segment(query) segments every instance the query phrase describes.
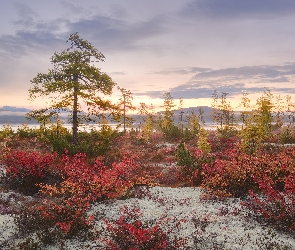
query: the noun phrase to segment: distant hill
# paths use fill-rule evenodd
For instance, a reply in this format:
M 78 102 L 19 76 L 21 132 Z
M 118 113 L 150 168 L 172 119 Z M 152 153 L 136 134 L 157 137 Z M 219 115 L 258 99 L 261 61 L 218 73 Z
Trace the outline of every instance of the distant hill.
M 206 123 L 210 123 L 212 122 L 211 115 L 213 108 L 206 106 L 197 106 L 199 107 L 195 107 L 183 108 L 179 110 L 174 110 L 174 119 L 176 122 L 179 121 L 181 114 L 181 112 L 185 112 L 183 114 L 183 120 L 185 120 L 186 115 L 192 113 L 190 112 L 194 112 L 197 115 L 199 115 L 201 109 L 203 113 L 203 117 Z
M 0 108 L 0 112 L 3 111 L 18 112 L 29 112 L 32 110 L 25 108 L 21 108 L 10 106 L 2 106 L 4 107 Z
M 3 106 L 0 110 L 0 124 L 4 124 L 8 123 L 13 124 L 21 124 L 23 123 L 34 124 L 38 123 L 34 120 L 27 120 L 25 117 L 26 113 L 30 112 L 32 110 L 25 108 L 21 108 L 10 106 Z M 181 118 L 181 112 L 183 112 L 183 121 L 187 120 L 186 119 L 186 115 L 190 114 L 193 111 L 197 116 L 199 113 L 200 108 L 203 112 L 203 116 L 205 121 L 205 123 L 210 123 L 212 122 L 211 115 L 213 108 L 206 106 L 200 106 L 196 107 L 183 108 L 180 110 L 174 110 L 174 121 L 178 123 L 179 122 Z M 134 119 L 134 123 L 138 123 L 142 122 L 142 118 L 137 114 L 134 114 L 129 116 Z M 63 116 L 62 114 L 60 117 L 65 123 L 67 123 L 67 112 L 62 112 Z M 236 111 L 235 114 L 238 116 L 240 112 Z M 164 112 L 165 111 L 159 111 L 160 114 Z M 112 122 L 109 118 L 109 122 L 112 123 Z
M 0 124 L 8 124 L 6 123 L 13 124 L 21 124 L 25 123 L 30 124 L 34 124 L 37 122 L 35 121 L 30 121 L 25 118 L 25 114 L 31 111 L 30 109 L 24 108 L 20 108 L 12 106 L 4 106 L 0 108 Z

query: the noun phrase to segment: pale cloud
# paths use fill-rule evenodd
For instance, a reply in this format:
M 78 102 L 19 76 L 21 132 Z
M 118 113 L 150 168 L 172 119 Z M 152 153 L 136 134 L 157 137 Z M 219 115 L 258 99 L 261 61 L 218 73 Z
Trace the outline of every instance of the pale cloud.
M 246 0 L 248 1 L 242 0 L 192 0 L 184 7 L 182 11 L 185 16 L 199 16 L 216 19 L 239 19 L 243 18 L 248 19 L 267 19 L 280 17 L 284 17 L 287 15 L 293 15 L 295 12 L 295 2 L 292 0 L 279 0 L 281 1 L 273 0 Z
M 254 66 L 235 68 L 228 68 L 216 70 L 210 70 L 206 69 L 206 71 L 195 74 L 189 81 L 176 87 L 171 88 L 168 90 L 174 98 L 196 99 L 199 98 L 210 98 L 215 90 L 218 92 L 224 92 L 229 93 L 229 97 L 231 97 L 246 92 L 250 94 L 255 93 L 263 93 L 267 88 L 276 93 L 295 94 L 295 88 L 292 86 L 295 78 L 295 63 L 290 63 L 284 65 Z M 163 91 L 149 91 L 144 93 L 140 92 L 136 93 L 138 95 L 146 94 L 153 98 L 161 98 L 163 95 Z M 179 70 L 175 70 L 175 72 L 179 72 Z
M 175 68 L 159 71 L 151 72 L 148 74 L 156 74 L 165 75 L 178 74 L 182 74 L 186 75 L 199 72 L 205 72 L 213 70 L 209 68 L 193 67 L 186 67 L 184 68 Z

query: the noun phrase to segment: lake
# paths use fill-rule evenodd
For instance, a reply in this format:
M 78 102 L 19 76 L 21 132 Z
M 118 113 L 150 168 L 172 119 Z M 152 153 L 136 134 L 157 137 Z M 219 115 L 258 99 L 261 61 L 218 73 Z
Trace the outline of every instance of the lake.
M 99 130 L 101 126 L 102 125 L 96 124 L 92 124 L 90 125 L 84 125 L 79 126 L 79 131 L 85 131 L 90 132 L 92 128 L 93 129 Z M 215 124 L 211 123 L 206 124 L 202 126 L 204 129 L 209 130 L 215 130 L 216 128 Z M 19 128 L 23 127 L 23 124 L 9 124 L 14 132 L 16 132 L 18 128 Z M 40 127 L 40 125 L 38 124 L 27 124 L 25 125 L 29 128 L 35 129 Z M 63 127 L 67 128 L 70 132 L 72 128 L 72 124 L 63 124 Z M 133 128 L 136 129 L 140 129 L 141 124 L 138 123 L 134 123 Z M 110 123 L 112 124 L 107 124 L 109 125 L 114 129 L 116 129 L 116 125 L 118 124 L 114 124 Z M 7 124 L 0 124 L 0 130 L 3 130 L 4 126 L 7 126 Z M 121 128 L 118 128 L 119 131 L 123 131 L 123 126 L 119 127 Z M 128 131 L 131 128 L 127 128 Z

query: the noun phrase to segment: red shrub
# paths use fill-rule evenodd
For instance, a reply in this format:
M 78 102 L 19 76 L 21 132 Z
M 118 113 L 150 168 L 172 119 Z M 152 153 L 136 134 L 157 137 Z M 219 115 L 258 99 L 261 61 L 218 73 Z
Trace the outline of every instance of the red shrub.
M 6 175 L 10 178 L 25 178 L 29 176 L 33 176 L 39 178 L 44 178 L 48 169 L 49 165 L 53 163 L 56 157 L 56 154 L 50 153 L 46 154 L 42 154 L 38 152 L 33 151 L 33 152 L 20 151 L 8 150 L 3 155 L 3 163 L 6 168 Z
M 279 189 L 282 189 L 282 182 L 294 167 L 295 162 L 294 149 L 283 149 L 279 152 L 270 154 L 262 153 L 255 155 L 249 155 L 241 151 L 234 149 L 230 150 L 227 150 L 222 157 L 218 157 L 212 162 L 204 163 L 196 174 L 200 174 L 200 169 L 201 169 L 202 182 L 201 186 L 208 191 L 219 196 L 235 196 L 237 197 L 247 195 L 249 189 L 256 190 L 258 189 L 258 184 L 254 181 L 252 177 L 260 178 L 263 176 L 268 176 L 273 181 L 275 186 Z
M 110 249 L 115 250 L 144 250 L 148 249 L 152 250 L 169 249 L 178 249 L 184 243 L 183 240 L 179 240 L 173 239 L 172 241 L 168 238 L 168 234 L 164 232 L 158 224 L 150 226 L 146 223 L 142 222 L 139 218 L 141 214 L 139 208 L 134 208 L 128 209 L 125 205 L 121 209 L 122 214 L 119 220 L 112 222 L 105 220 L 109 234 L 110 240 L 104 239 L 103 242 L 105 242 Z M 158 222 L 161 223 L 161 218 Z
M 134 157 L 124 157 L 123 161 L 113 164 L 111 168 L 109 168 L 103 165 L 102 161 L 98 160 L 92 165 L 86 164 L 86 155 L 80 153 L 71 157 L 65 153 L 61 160 L 62 164 L 59 165 L 58 168 L 63 178 L 63 180 L 59 187 L 48 185 L 40 185 L 43 193 L 54 197 L 55 201 L 44 201 L 42 206 L 40 208 L 45 219 L 50 219 L 66 233 L 74 230 L 72 226 L 76 224 L 80 227 L 89 223 L 85 212 L 90 208 L 92 202 L 96 200 L 110 198 L 116 198 L 121 196 L 136 183 L 136 179 L 132 176 L 132 172 L 137 166 L 134 160 Z
M 256 213 L 264 218 L 269 222 L 280 228 L 284 229 L 288 229 L 295 230 L 295 171 L 286 177 L 285 181 L 284 190 L 280 191 L 275 188 L 275 182 L 265 175 L 263 178 L 257 178 L 253 177 L 256 183 L 258 184 L 261 191 L 260 195 L 255 193 L 250 190 L 249 193 L 251 197 L 251 201 L 242 203 Z
M 4 164 L 6 171 L 6 176 L 4 176 L 4 181 L 9 187 L 17 190 L 26 194 L 32 194 L 38 191 L 39 189 L 36 185 L 42 182 L 44 182 L 47 176 L 53 170 L 49 168 L 54 162 L 56 158 L 56 154 L 51 153 L 43 154 L 34 151 L 32 152 L 11 150 L 7 150 L 3 155 L 2 163 Z
M 93 200 L 105 198 L 114 198 L 122 196 L 126 190 L 132 187 L 136 180 L 132 173 L 138 167 L 134 160 L 135 156 L 125 156 L 121 162 L 112 164 L 112 167 L 105 166 L 101 160 L 97 160 L 93 165 L 86 164 L 86 155 L 80 153 L 71 157 L 65 153 L 61 159 L 62 163 L 59 167 L 64 179 L 64 188 L 69 187 L 68 192 L 75 197 L 76 196 L 91 196 Z

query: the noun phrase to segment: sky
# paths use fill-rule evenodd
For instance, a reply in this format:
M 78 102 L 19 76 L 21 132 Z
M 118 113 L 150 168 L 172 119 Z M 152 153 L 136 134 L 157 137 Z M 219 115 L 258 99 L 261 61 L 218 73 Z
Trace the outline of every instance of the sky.
M 50 59 L 54 52 L 59 52 L 69 47 L 66 41 L 71 33 L 78 32 L 80 37 L 88 41 L 107 57 L 105 62 L 101 62 L 96 66 L 108 74 L 118 85 L 132 91 L 135 106 L 144 101 L 147 105 L 162 106 L 164 92 L 170 92 L 177 105 L 179 98 L 183 98 L 184 107 L 210 106 L 212 102 L 212 95 L 215 90 L 219 93 L 226 92 L 233 108 L 237 109 L 243 93 L 249 93 L 250 99 L 256 100 L 266 89 L 270 89 L 273 94 L 283 96 L 290 95 L 295 101 L 295 0 L 148 0 L 50 0 L 0 0 L 0 107 L 4 105 L 31 108 L 42 108 L 47 104 L 45 99 L 29 102 L 28 91 L 32 85 L 30 81 L 39 73 L 47 73 L 52 67 Z M 119 94 L 115 91 L 111 99 L 115 101 Z

